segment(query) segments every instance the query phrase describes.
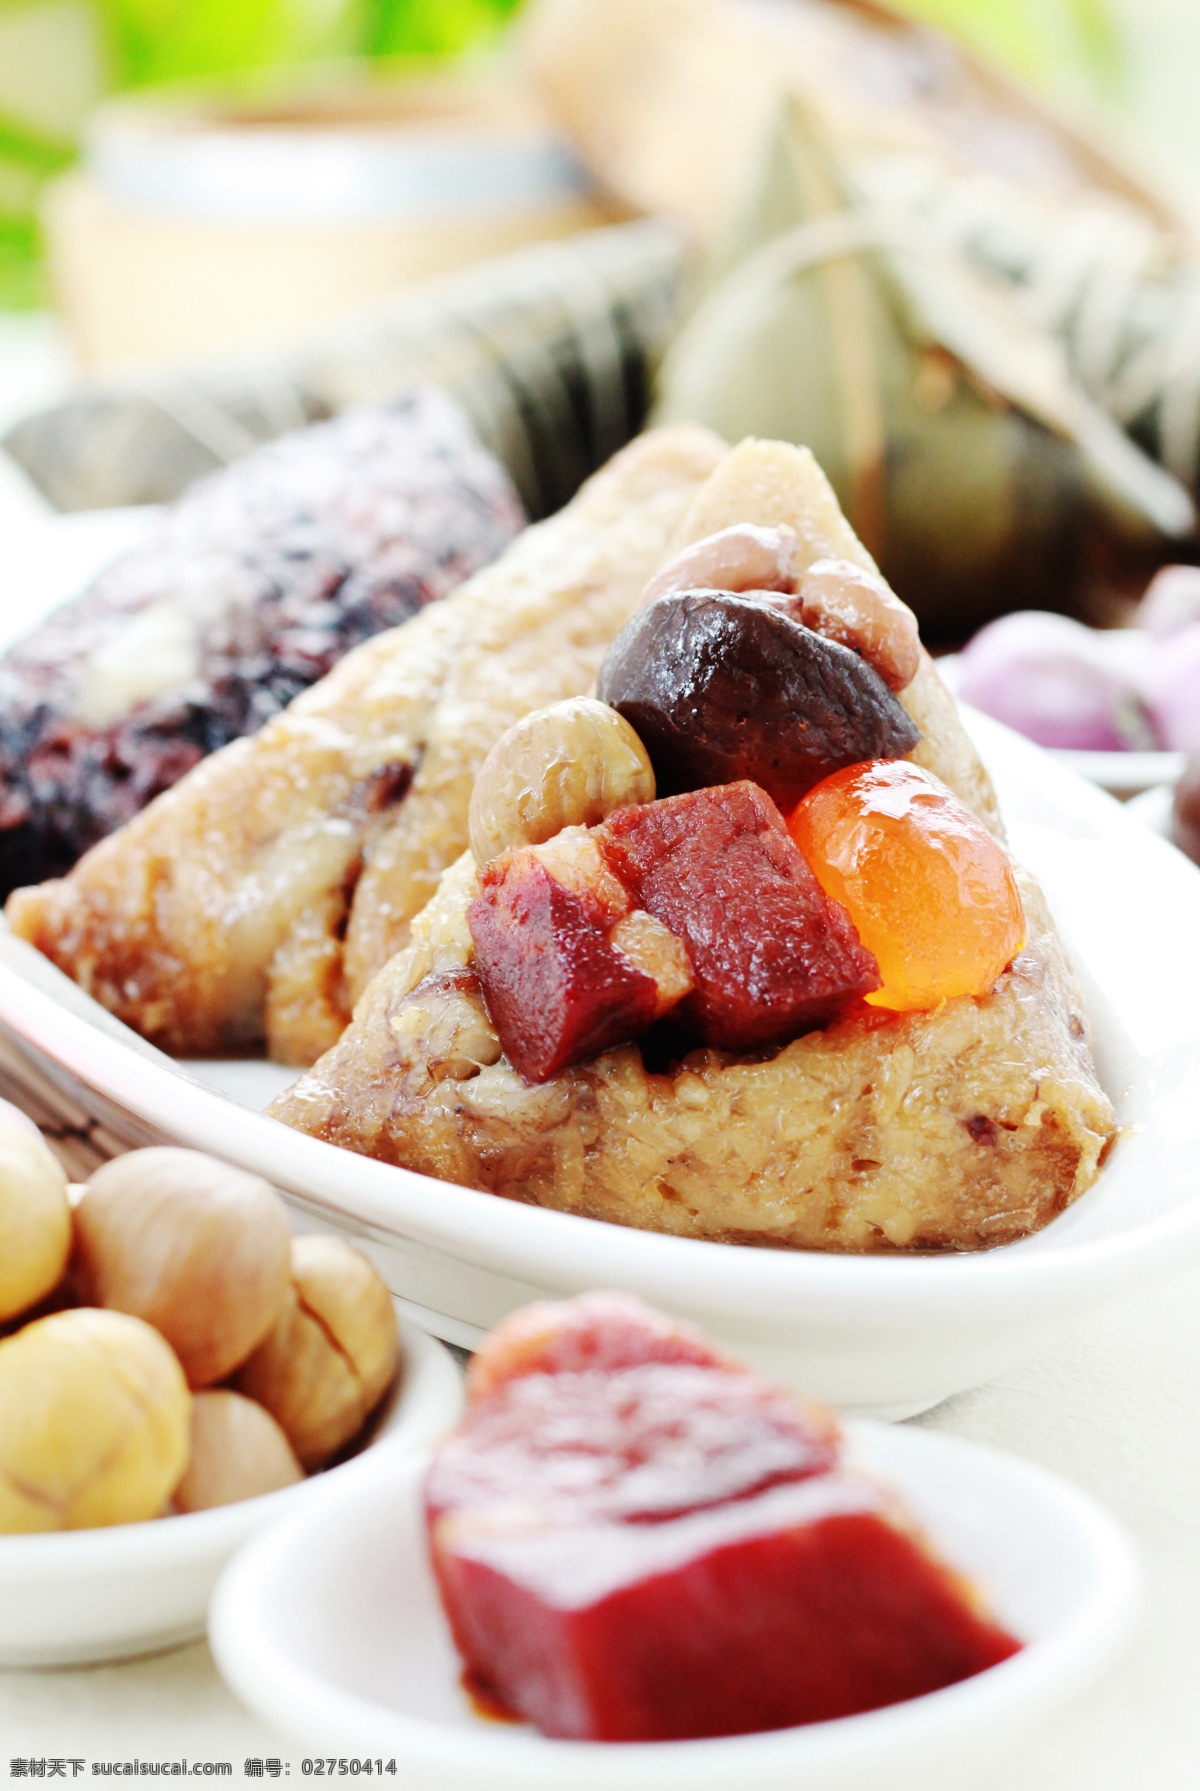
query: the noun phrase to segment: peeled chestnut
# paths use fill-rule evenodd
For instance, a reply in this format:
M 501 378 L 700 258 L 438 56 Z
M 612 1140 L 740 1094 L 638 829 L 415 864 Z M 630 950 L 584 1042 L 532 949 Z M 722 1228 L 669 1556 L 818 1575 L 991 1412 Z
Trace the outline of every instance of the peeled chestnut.
M 788 525 L 764 526 L 743 523 L 731 525 L 687 545 L 651 578 L 643 591 L 638 605 L 644 606 L 667 594 L 696 589 L 715 589 L 739 592 L 756 591 L 795 592 L 798 540 L 795 530 Z
M 17 1110 L 0 1111 L 0 1322 L 27 1310 L 55 1288 L 65 1272 L 71 1246 L 71 1218 L 65 1172 L 36 1130 Z
M 290 1228 L 281 1199 L 265 1181 L 196 1152 L 172 1148 L 155 1148 L 130 1153 L 105 1164 L 91 1177 L 75 1215 L 81 1273 L 87 1293 L 97 1304 L 140 1316 L 162 1333 L 177 1354 L 192 1387 L 202 1387 L 223 1378 L 242 1363 L 275 1323 L 287 1293 L 290 1269 Z
M 121 1313 L 85 1308 L 57 1313 L 29 1324 L 0 1345 L 0 1533 L 75 1529 L 145 1520 L 160 1514 L 183 1472 L 188 1457 L 190 1396 L 178 1360 L 158 1332 L 141 1320 Z
M 636 612 L 609 647 L 598 678 L 598 696 L 627 718 L 650 754 L 660 797 L 749 778 L 764 788 L 785 812 L 827 774 L 870 758 L 902 758 L 915 747 L 921 732 L 879 674 L 860 655 L 804 626 L 768 600 L 714 590 L 695 590 L 662 597 Z
M 835 559 L 823 559 L 807 567 L 798 586 L 799 619 L 805 626 L 863 655 L 894 693 L 903 690 L 914 679 L 920 663 L 920 640 L 916 616 L 893 593 L 882 578 L 853 563 Z
M 277 1324 L 236 1376 L 238 1389 L 264 1406 L 282 1426 L 304 1467 L 319 1467 L 358 1432 L 396 1374 L 399 1352 L 395 1315 L 386 1285 L 366 1258 L 339 1237 L 308 1235 L 295 1238 L 292 1248 L 292 1283 Z
M 176 1511 L 188 1513 L 246 1500 L 294 1484 L 303 1478 L 303 1472 L 281 1427 L 261 1405 L 235 1392 L 219 1389 L 198 1392 L 192 1400 L 189 1463 L 173 1497 Z
M 596 824 L 616 808 L 654 800 L 654 778 L 647 752 L 627 722 L 606 705 L 588 697 L 574 697 L 524 716 L 503 735 L 485 759 L 476 778 L 469 811 L 471 851 L 481 869 L 505 849 L 546 842 L 568 826 Z

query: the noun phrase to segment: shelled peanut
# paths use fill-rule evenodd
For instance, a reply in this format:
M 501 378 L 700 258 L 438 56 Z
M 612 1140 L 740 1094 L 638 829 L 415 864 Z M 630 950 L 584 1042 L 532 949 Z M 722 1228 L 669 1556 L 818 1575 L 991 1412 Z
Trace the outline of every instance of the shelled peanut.
M 0 1323 L 8 1333 L 0 1343 L 0 1533 L 74 1529 L 197 1511 L 283 1488 L 351 1445 L 396 1378 L 400 1352 L 390 1295 L 367 1258 L 338 1238 L 292 1237 L 283 1203 L 267 1182 L 196 1152 L 162 1147 L 129 1153 L 104 1165 L 77 1194 L 73 1212 L 65 1176 L 48 1147 L 26 1117 L 0 1102 Z

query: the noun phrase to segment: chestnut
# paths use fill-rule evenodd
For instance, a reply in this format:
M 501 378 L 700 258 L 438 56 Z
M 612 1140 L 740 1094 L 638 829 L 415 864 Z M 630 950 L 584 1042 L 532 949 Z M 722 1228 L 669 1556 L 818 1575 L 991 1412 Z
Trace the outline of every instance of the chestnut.
M 193 1388 L 223 1379 L 248 1357 L 275 1323 L 289 1288 L 291 1231 L 281 1199 L 264 1180 L 195 1151 L 158 1147 L 129 1153 L 105 1164 L 91 1177 L 74 1215 L 80 1270 L 86 1294 L 98 1305 L 134 1314 L 156 1327 L 173 1347 Z
M 278 1422 L 303 1466 L 309 1470 L 322 1466 L 359 1431 L 392 1383 L 399 1364 L 399 1345 L 395 1315 L 388 1288 L 368 1259 L 341 1238 L 313 1233 L 293 1239 L 291 1285 L 277 1323 L 235 1377 L 238 1390 L 265 1407 Z
M 144 1521 L 160 1514 L 183 1473 L 188 1459 L 190 1398 L 183 1372 L 170 1347 L 151 1326 L 128 1314 L 78 1308 L 35 1320 L 0 1345 L 0 1534 L 62 1530 Z
M 574 697 L 524 716 L 502 736 L 482 764 L 474 785 L 469 814 L 471 848 L 480 869 L 508 848 L 541 844 L 570 826 L 596 824 L 616 808 L 653 801 L 655 793 L 654 777 L 646 750 L 629 725 L 612 708 L 589 697 Z
M 58 1285 L 67 1269 L 72 1233 L 66 1174 L 31 1122 L 5 1102 L 0 1104 L 6 1111 L 0 1112 L 0 1322 L 32 1308 Z
M 280 1425 L 261 1405 L 237 1393 L 223 1388 L 196 1393 L 192 1401 L 188 1466 L 174 1494 L 174 1510 L 185 1514 L 229 1504 L 275 1491 L 300 1481 L 304 1474 Z

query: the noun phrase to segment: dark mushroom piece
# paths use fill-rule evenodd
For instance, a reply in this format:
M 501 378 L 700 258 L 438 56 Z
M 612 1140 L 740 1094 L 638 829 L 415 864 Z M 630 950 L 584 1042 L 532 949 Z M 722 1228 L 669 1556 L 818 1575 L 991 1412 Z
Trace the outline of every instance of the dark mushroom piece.
M 721 591 L 697 590 L 665 596 L 635 613 L 611 645 L 599 673 L 598 696 L 630 721 L 651 756 L 660 797 L 747 778 L 763 786 L 786 813 L 820 780 L 842 767 L 871 758 L 904 758 L 916 745 L 921 732 L 880 675 L 856 653 L 806 627 L 767 599 Z

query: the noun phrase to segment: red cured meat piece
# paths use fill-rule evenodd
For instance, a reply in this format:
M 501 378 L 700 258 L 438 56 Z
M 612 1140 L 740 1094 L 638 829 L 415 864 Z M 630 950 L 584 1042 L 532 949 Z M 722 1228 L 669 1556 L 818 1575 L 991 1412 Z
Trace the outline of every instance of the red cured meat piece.
M 543 1082 L 567 1066 L 632 1037 L 649 1025 L 658 1010 L 658 984 L 609 943 L 612 915 L 585 890 L 575 891 L 558 882 L 532 852 L 515 852 L 496 858 L 482 873 L 481 892 L 468 909 L 468 921 L 476 953 L 476 967 L 488 1010 L 510 1061 L 527 1082 Z
M 532 1720 L 547 1735 L 592 1740 L 656 1740 L 739 1733 L 837 1717 L 882 1706 L 954 1683 L 1009 1656 L 1019 1645 L 976 1607 L 955 1575 L 928 1551 L 886 1488 L 843 1467 L 833 1418 L 710 1352 L 702 1339 L 624 1295 L 598 1293 L 513 1315 L 483 1346 L 462 1425 L 438 1449 L 424 1488 L 432 1557 L 445 1608 L 471 1684 L 497 1707 Z
M 427 1482 L 427 1506 L 432 1515 L 512 1506 L 551 1524 L 599 1517 L 620 1522 L 655 1522 L 831 1469 L 837 1458 L 837 1434 L 824 1414 L 809 1414 L 795 1399 L 738 1368 L 651 1362 L 611 1372 L 536 1373 L 508 1381 L 472 1406 L 458 1432 L 441 1447 Z
M 596 1290 L 566 1302 L 537 1302 L 509 1316 L 489 1334 L 471 1360 L 467 1376 L 468 1396 L 476 1401 L 506 1381 L 525 1374 L 575 1372 L 590 1369 L 609 1371 L 654 1362 L 683 1362 L 711 1366 L 731 1366 L 727 1360 L 695 1330 L 649 1308 L 634 1298 L 609 1290 Z
M 769 795 L 749 780 L 700 790 L 615 812 L 593 833 L 603 855 L 636 904 L 657 918 L 684 942 L 697 985 L 682 1007 L 708 1044 L 736 1051 L 775 1044 L 831 1021 L 850 1002 L 881 986 L 875 959 L 862 945 L 846 910 L 825 895 Z
M 836 1472 L 776 1486 L 765 1493 L 664 1522 L 515 1528 L 478 1513 L 443 1521 L 435 1533 L 438 1576 L 457 1642 L 483 1689 L 548 1735 L 570 1739 L 650 1741 L 745 1733 L 840 1717 L 894 1703 L 959 1681 L 1010 1656 L 1019 1645 L 965 1602 L 952 1575 L 906 1534 L 880 1487 Z

